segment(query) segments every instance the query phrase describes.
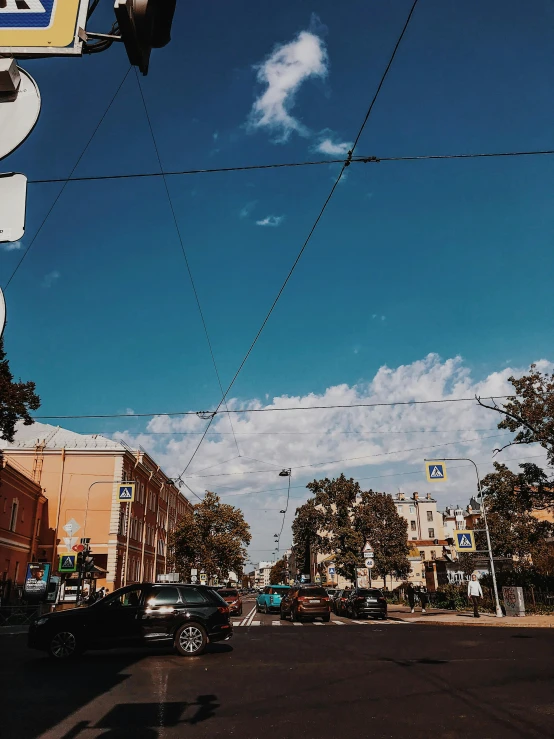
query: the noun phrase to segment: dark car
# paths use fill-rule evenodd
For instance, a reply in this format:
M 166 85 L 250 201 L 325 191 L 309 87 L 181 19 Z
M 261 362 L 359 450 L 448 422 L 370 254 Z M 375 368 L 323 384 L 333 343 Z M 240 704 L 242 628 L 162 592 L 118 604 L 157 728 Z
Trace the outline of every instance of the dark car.
M 349 592 L 346 604 L 346 613 L 351 618 L 369 617 L 370 616 L 383 619 L 387 619 L 387 602 L 381 590 L 374 588 L 365 589 L 357 588 Z
M 320 617 L 325 623 L 330 621 L 331 606 L 329 597 L 325 589 L 322 587 L 307 585 L 293 586 L 283 597 L 280 604 L 280 617 L 284 620 L 290 616 L 292 621 L 300 621 L 306 617 L 316 618 Z
M 183 656 L 197 656 L 203 652 L 207 643 L 230 639 L 233 633 L 228 606 L 214 589 L 201 586 L 140 583 L 121 588 L 90 606 L 52 613 L 41 616 L 29 627 L 28 647 L 46 651 L 53 657 L 62 659 L 81 654 L 88 649 L 115 648 L 153 644 L 157 646 L 166 644 L 173 645 L 176 651 Z
M 348 600 L 348 596 L 351 591 L 349 590 L 343 589 L 339 590 L 332 603 L 333 611 L 337 616 L 346 615 L 346 607 Z
M 229 607 L 231 615 L 242 615 L 243 609 L 241 596 L 238 590 L 234 588 L 219 588 L 217 591 L 220 596 L 225 600 Z

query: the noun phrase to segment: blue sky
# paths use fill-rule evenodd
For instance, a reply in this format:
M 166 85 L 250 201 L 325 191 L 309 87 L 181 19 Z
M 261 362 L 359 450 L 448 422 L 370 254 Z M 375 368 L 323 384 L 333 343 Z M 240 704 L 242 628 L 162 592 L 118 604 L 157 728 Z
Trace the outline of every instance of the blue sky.
M 381 367 L 414 367 L 432 352 L 446 361 L 459 355 L 474 384 L 537 359 L 552 359 L 552 300 L 539 277 L 553 271 L 552 192 L 554 156 L 460 161 L 378 163 L 350 167 L 232 394 L 243 403 L 286 395 L 324 394 L 328 387 L 370 384 Z M 161 179 L 129 180 L 69 184 L 6 294 L 10 321 L 4 339 L 15 374 L 36 380 L 46 414 L 151 411 L 215 407 L 219 392 Z M 326 139 L 336 144 L 352 142 L 412 3 L 359 2 L 178 4 L 170 46 L 153 52 L 150 73 L 142 82 L 165 170 L 176 170 L 327 158 L 316 148 Z M 358 147 L 357 154 L 389 156 L 553 149 L 553 9 L 551 2 L 502 1 L 421 0 Z M 168 182 L 224 384 L 232 377 L 330 189 L 337 169 L 325 167 L 171 177 Z M 3 171 L 22 171 L 31 179 L 67 176 L 128 67 L 123 48 L 84 58 L 27 61 L 23 65 L 39 83 L 44 107 L 38 124 L 26 143 L 3 163 Z M 76 172 L 77 176 L 158 170 L 135 79 L 131 73 Z M 266 91 L 258 72 L 276 50 L 295 42 L 302 31 L 312 35 L 321 53 L 320 73 L 305 78 L 287 109 L 300 131 L 248 125 L 253 105 Z M 59 184 L 29 185 L 26 247 L 58 192 Z M 0 251 L 0 282 L 4 284 L 23 251 Z M 111 2 L 102 2 L 88 29 L 106 31 L 111 21 Z M 121 431 L 120 421 L 71 423 L 74 430 Z M 151 450 L 177 469 L 189 448 L 179 449 L 178 460 L 157 440 Z M 303 447 L 303 459 L 323 459 L 317 447 Z M 144 423 L 130 420 L 123 428 L 133 433 L 146 429 Z M 428 397 L 440 396 L 445 388 L 429 386 Z M 259 550 L 267 532 L 257 522 Z M 256 225 L 270 217 L 280 225 Z M 414 373 L 425 383 L 426 369 Z M 285 450 L 275 462 L 287 464 Z M 489 416 L 480 427 L 495 426 Z

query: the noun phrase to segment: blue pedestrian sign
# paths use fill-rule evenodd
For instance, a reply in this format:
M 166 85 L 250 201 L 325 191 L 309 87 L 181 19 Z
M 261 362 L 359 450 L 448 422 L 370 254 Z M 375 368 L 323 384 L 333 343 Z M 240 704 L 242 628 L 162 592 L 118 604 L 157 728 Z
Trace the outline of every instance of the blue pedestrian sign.
M 64 554 L 59 556 L 59 563 L 58 570 L 60 573 L 67 572 L 75 572 L 77 563 L 77 555 L 73 554 Z
M 455 547 L 458 552 L 473 552 L 476 550 L 475 541 L 475 536 L 473 531 L 469 530 L 459 530 L 455 532 Z
M 434 461 L 426 461 L 426 473 L 428 482 L 433 482 L 446 481 L 447 479 L 446 467 L 444 462 Z
M 333 567 L 329 567 L 328 570 L 328 572 L 330 575 L 334 575 L 335 573 L 335 568 Z
M 78 33 L 78 26 L 85 28 L 88 0 L 0 0 L 0 52 L 9 47 L 15 53 L 24 49 L 30 54 L 46 47 L 51 53 L 73 53 L 73 47 L 78 46 L 78 54 L 82 48 Z
M 135 488 L 135 483 L 126 482 L 118 485 L 118 501 L 121 503 L 125 502 L 128 503 L 132 502 L 134 500 Z

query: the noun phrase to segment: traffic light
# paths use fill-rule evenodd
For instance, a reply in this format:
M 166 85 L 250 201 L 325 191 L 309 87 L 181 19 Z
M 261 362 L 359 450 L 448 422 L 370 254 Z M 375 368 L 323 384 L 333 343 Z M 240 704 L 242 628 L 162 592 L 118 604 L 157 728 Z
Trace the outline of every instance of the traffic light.
M 84 558 L 84 572 L 89 573 L 87 572 L 91 572 L 94 567 L 94 558 L 90 555 L 90 551 Z
M 176 0 L 115 0 L 114 9 L 121 36 L 125 45 L 128 57 L 132 65 L 138 66 L 141 72 L 146 75 L 148 71 L 149 59 L 152 48 L 160 48 L 168 44 L 170 40 L 171 27 L 176 6 Z

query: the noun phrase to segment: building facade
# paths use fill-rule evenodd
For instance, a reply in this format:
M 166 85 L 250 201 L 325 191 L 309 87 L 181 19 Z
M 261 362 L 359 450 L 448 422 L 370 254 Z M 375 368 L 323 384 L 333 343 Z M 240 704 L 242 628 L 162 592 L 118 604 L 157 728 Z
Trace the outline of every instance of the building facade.
M 43 557 L 43 553 L 40 549 L 40 543 L 43 527 L 46 499 L 39 484 L 33 481 L 22 468 L 4 458 L 0 458 L 0 602 L 6 602 L 15 596 L 24 582 L 28 563 Z
M 45 518 L 40 539 L 41 558 L 52 563 L 52 571 L 57 572 L 60 554 L 71 551 L 71 546 L 82 537 L 89 538 L 98 577 L 97 587 L 104 586 L 110 590 L 136 581 L 151 580 L 168 571 L 168 538 L 190 503 L 150 456 L 143 449 L 133 450 L 123 442 L 98 435 L 84 435 L 45 424 L 36 423 L 31 426 L 19 426 L 13 443 L 3 442 L 3 453 L 6 460 L 24 472 L 42 492 L 47 501 Z M 135 500 L 131 503 L 118 503 L 116 486 L 123 481 L 135 481 Z

